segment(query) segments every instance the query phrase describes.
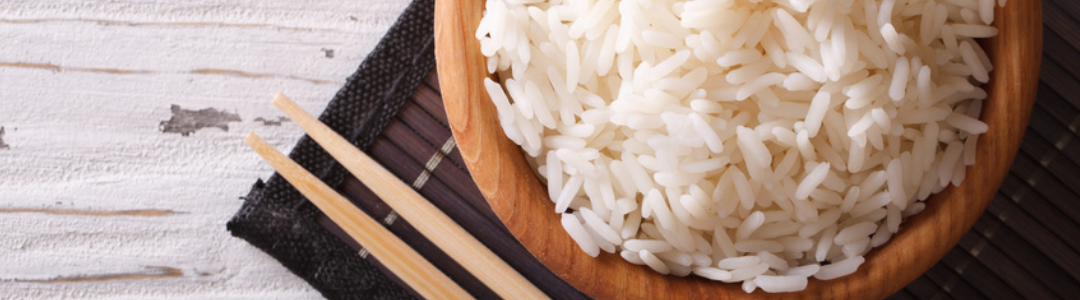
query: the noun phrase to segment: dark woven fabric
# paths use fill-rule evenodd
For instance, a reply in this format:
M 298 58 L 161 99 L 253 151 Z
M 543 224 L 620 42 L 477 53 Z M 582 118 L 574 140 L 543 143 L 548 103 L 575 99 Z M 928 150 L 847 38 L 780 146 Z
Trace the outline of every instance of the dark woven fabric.
M 304 279 L 329 299 L 411 299 L 409 292 L 395 284 L 343 242 L 317 223 L 318 210 L 281 177 L 275 174 L 266 182 L 258 181 L 244 200 L 243 206 L 227 225 L 229 231 L 271 255 L 294 273 Z M 433 37 L 433 0 L 414 0 L 383 39 L 329 104 L 319 119 L 340 134 L 349 138 L 359 149 L 367 149 L 401 106 L 434 66 Z M 331 186 L 336 186 L 347 176 L 345 170 L 313 141 L 305 136 L 300 140 L 289 156 Z

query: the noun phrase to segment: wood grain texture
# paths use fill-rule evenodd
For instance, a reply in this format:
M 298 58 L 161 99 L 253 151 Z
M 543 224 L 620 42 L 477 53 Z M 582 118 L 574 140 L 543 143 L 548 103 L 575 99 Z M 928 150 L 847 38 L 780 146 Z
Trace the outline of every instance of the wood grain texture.
M 299 0 L 205 0 L 183 1 L 129 0 L 103 1 L 73 0 L 0 0 L 0 116 L 4 149 L 0 149 L 0 299 L 320 299 L 320 294 L 269 256 L 227 232 L 225 226 L 257 178 L 267 178 L 273 171 L 240 142 L 246 132 L 257 131 L 282 150 L 295 144 L 303 132 L 293 123 L 270 125 L 255 119 L 277 120 L 281 115 L 266 100 L 279 90 L 292 93 L 304 108 L 316 112 L 323 108 L 405 8 L 409 0 L 331 1 Z M 189 110 L 212 108 L 238 114 L 243 121 L 228 123 L 229 130 L 203 128 L 186 137 L 160 131 L 159 122 L 171 119 L 173 103 Z
M 519 150 L 502 132 L 494 108 L 483 89 L 481 81 L 486 75 L 485 62 L 473 33 L 479 21 L 483 4 L 477 1 L 439 0 L 436 4 L 436 53 L 441 84 L 449 121 L 463 157 L 480 189 L 498 216 L 529 251 L 554 272 L 583 292 L 598 299 L 723 298 L 802 299 L 863 299 L 883 298 L 896 292 L 925 272 L 952 249 L 980 216 L 1005 178 L 1020 146 L 1037 90 L 1042 41 L 1041 1 L 1010 1 L 1005 9 L 998 8 L 996 26 L 1000 31 L 999 36 L 984 42 L 995 66 L 983 115 L 991 130 L 979 140 L 977 164 L 969 168 L 967 180 L 959 188 L 949 188 L 927 201 L 927 209 L 904 223 L 903 228 L 889 243 L 868 255 L 866 263 L 855 274 L 831 281 L 811 280 L 807 290 L 799 293 L 767 294 L 759 291 L 747 296 L 738 285 L 717 283 L 697 278 L 682 278 L 658 275 L 645 267 L 625 263 L 616 255 L 604 254 L 595 259 L 583 254 L 562 229 L 546 193 Z

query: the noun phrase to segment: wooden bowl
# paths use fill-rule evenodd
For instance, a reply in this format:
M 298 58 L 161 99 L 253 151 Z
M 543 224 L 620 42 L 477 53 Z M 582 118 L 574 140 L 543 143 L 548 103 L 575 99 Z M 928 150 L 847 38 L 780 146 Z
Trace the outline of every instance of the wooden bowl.
M 617 255 L 603 254 L 596 258 L 585 255 L 564 231 L 542 184 L 528 165 L 520 148 L 502 133 L 495 110 L 481 83 L 486 75 L 485 62 L 474 34 L 481 18 L 484 2 L 477 0 L 437 0 L 435 20 L 436 50 L 439 79 L 452 130 L 467 165 L 484 196 L 507 227 L 530 252 L 556 274 L 586 294 L 598 299 L 746 299 L 866 299 L 887 297 L 914 280 L 944 256 L 974 224 L 991 200 L 1008 171 L 1021 143 L 1036 94 L 1042 45 L 1041 0 L 1011 0 L 1004 9 L 998 7 L 995 25 L 1000 31 L 999 36 L 982 42 L 995 65 L 982 117 L 990 130 L 978 140 L 977 163 L 967 169 L 967 178 L 960 187 L 950 187 L 928 199 L 925 210 L 907 220 L 891 241 L 869 253 L 865 264 L 854 274 L 829 281 L 811 280 L 806 290 L 795 293 L 768 294 L 759 290 L 749 295 L 741 290 L 741 285 L 715 282 L 695 277 L 663 276 L 645 267 L 630 264 Z

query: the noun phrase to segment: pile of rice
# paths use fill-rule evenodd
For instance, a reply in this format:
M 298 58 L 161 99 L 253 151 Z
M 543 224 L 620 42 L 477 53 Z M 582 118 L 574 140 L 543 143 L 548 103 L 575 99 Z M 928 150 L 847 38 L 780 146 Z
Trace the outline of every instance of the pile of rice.
M 927 196 L 964 180 L 966 166 L 975 163 L 975 145 L 988 126 L 978 119 L 986 93 L 979 85 L 988 81 L 992 63 L 974 39 L 994 36 L 994 8 L 1006 0 L 490 0 L 476 34 L 489 68 L 501 81 L 484 80 L 506 135 L 531 155 L 567 232 L 591 257 L 604 251 L 664 274 L 697 276 L 724 282 L 741 282 L 744 291 L 788 292 L 804 289 L 810 276 L 826 281 L 853 273 L 871 248 L 884 244 L 898 230 L 903 219 L 922 210 Z

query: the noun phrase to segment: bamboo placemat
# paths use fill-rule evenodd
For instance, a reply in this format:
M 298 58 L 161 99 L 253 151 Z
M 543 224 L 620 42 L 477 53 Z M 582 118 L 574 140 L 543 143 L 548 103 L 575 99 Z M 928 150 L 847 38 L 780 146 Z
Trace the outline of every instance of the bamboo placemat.
M 1080 33 L 1080 1 L 1073 0 L 1044 0 L 1045 43 L 1039 94 L 1023 144 L 1011 170 L 989 207 L 972 230 L 937 264 L 891 299 L 1080 299 L 1080 138 Z M 474 185 L 455 147 L 442 106 L 437 77 L 433 69 L 408 98 L 397 103 L 397 112 L 365 151 L 439 207 L 555 299 L 583 299 L 587 298 L 542 266 L 502 226 Z M 386 225 L 480 299 L 496 299 L 495 295 L 421 236 L 354 178 L 347 177 L 336 187 L 364 210 Z M 378 268 L 378 264 L 323 216 L 318 222 L 355 248 L 352 254 L 365 259 Z

